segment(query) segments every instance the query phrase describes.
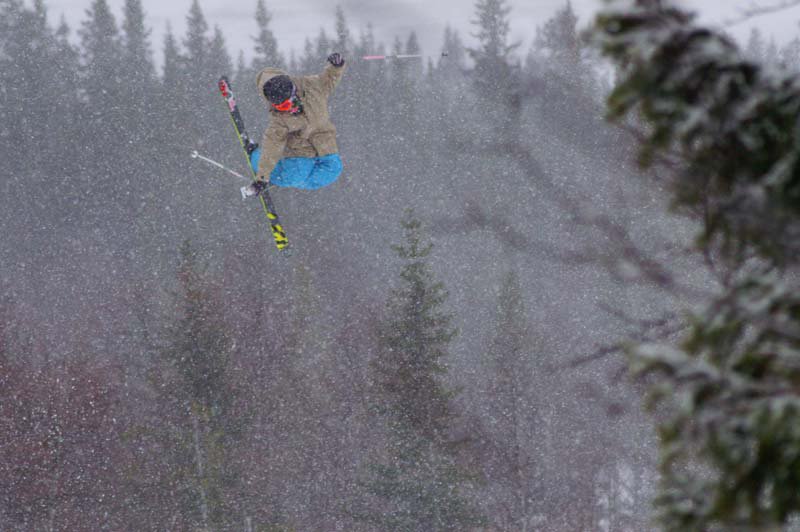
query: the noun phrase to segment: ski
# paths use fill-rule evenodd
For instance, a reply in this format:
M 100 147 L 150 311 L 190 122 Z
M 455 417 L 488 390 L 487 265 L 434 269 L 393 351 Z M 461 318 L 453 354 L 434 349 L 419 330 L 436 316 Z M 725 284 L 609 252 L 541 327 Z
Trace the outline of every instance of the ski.
M 247 165 L 251 172 L 252 179 L 256 181 L 256 174 L 250 163 L 250 154 L 256 146 L 249 138 L 234 95 L 227 77 L 222 76 L 218 84 L 220 92 L 227 106 L 232 123 L 247 161 Z M 271 231 L 278 251 L 288 254 L 290 250 L 288 240 L 269 193 L 266 188 L 259 196 L 265 213 L 269 222 Z

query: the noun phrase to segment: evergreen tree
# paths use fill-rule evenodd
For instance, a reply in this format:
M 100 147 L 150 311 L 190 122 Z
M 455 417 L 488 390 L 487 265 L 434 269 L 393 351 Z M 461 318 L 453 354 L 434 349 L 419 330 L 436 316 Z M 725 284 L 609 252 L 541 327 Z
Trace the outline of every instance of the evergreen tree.
M 306 37 L 304 44 L 303 55 L 300 60 L 299 69 L 299 73 L 303 75 L 309 75 L 315 73 L 318 67 L 320 61 L 315 52 L 314 46 L 310 38 Z
M 186 36 L 183 43 L 186 51 L 186 55 L 187 63 L 201 69 L 205 66 L 208 49 L 208 36 L 209 27 L 198 1 L 199 0 L 193 0 L 187 19 L 187 29 Z
M 0 66 L 8 77 L 8 83 L 3 83 L 0 89 L 0 150 L 12 156 L 4 157 L 0 166 L 10 175 L 43 176 L 52 173 L 73 172 L 80 164 L 73 156 L 61 161 L 57 156 L 66 153 L 61 143 L 66 129 L 75 134 L 80 132 L 73 130 L 74 122 L 66 119 L 57 110 L 76 110 L 77 96 L 75 72 L 78 66 L 73 48 L 64 39 L 53 32 L 47 23 L 47 13 L 43 1 L 37 0 L 32 10 L 26 9 L 20 2 L 12 1 L 0 3 L 0 17 L 4 21 L 0 27 Z
M 581 51 L 581 44 L 577 29 L 577 16 L 572 8 L 571 2 L 567 1 L 566 5 L 561 9 L 538 30 L 533 46 L 540 51 L 547 51 L 550 58 L 564 65 L 576 65 L 580 63 Z
M 58 170 L 53 168 L 48 170 L 51 175 L 58 172 L 66 176 L 76 176 L 81 169 L 81 159 L 74 154 L 79 153 L 82 142 L 80 135 L 80 128 L 71 120 L 64 120 L 64 117 L 76 116 L 84 111 L 84 106 L 79 98 L 79 92 L 74 89 L 79 86 L 80 74 L 80 52 L 70 43 L 70 30 L 63 16 L 55 35 L 55 48 L 52 64 L 58 73 L 52 81 L 51 90 L 58 95 L 57 99 L 59 112 L 50 119 L 58 122 L 58 126 L 51 129 L 54 135 L 51 141 L 55 154 L 53 158 L 58 162 Z
M 255 17 L 258 29 L 258 35 L 254 37 L 255 47 L 255 53 L 253 61 L 254 68 L 259 70 L 268 66 L 278 68 L 285 69 L 286 65 L 282 56 L 279 51 L 277 41 L 269 26 L 272 19 L 272 16 L 266 7 L 264 0 L 258 0 Z
M 198 146 L 213 145 L 221 145 L 215 140 L 224 138 L 229 139 L 229 131 L 225 131 L 226 117 L 217 112 L 219 108 L 219 97 L 216 88 L 217 81 L 222 74 L 226 73 L 230 74 L 231 61 L 224 47 L 221 34 L 215 30 L 214 34 L 209 38 L 209 27 L 198 1 L 193 0 L 187 19 L 187 28 L 184 40 L 184 73 L 186 86 L 184 99 L 187 112 L 185 123 L 188 128 L 182 139 L 184 143 L 188 142 Z
M 753 28 L 750 33 L 745 49 L 745 53 L 750 59 L 761 62 L 766 59 L 766 46 L 763 35 L 758 28 Z
M 530 438 L 531 420 L 536 414 L 534 405 L 529 402 L 530 379 L 535 373 L 531 356 L 534 345 L 529 331 L 530 327 L 517 274 L 511 270 L 503 280 L 497 306 L 497 320 L 494 337 L 488 351 L 488 361 L 492 376 L 487 403 L 491 411 L 489 437 L 494 443 L 495 453 L 485 465 L 489 480 L 501 483 L 509 491 L 503 491 L 504 502 L 498 510 L 498 515 L 508 528 L 522 531 L 528 530 L 534 501 L 537 476 L 534 460 L 529 451 L 531 445 Z
M 133 247 L 131 240 L 135 235 L 129 231 L 129 220 L 135 219 L 138 202 L 130 200 L 131 191 L 126 184 L 137 177 L 137 169 L 126 164 L 129 160 L 132 136 L 124 103 L 127 99 L 131 80 L 123 78 L 120 66 L 124 57 L 121 37 L 114 17 L 106 0 L 94 0 L 86 13 L 87 17 L 80 30 L 82 59 L 81 86 L 85 88 L 81 93 L 85 101 L 86 110 L 80 122 L 82 130 L 80 137 L 85 146 L 92 146 L 102 141 L 103 150 L 89 150 L 81 178 L 85 182 L 81 185 L 84 189 L 90 186 L 97 190 L 103 190 L 103 199 L 101 203 L 90 196 L 82 196 L 84 214 L 106 223 L 106 235 Z
M 443 55 L 439 59 L 437 67 L 441 72 L 445 73 L 446 77 L 457 78 L 463 78 L 462 72 L 466 59 L 466 53 L 465 48 L 458 31 L 453 29 L 448 25 L 445 29 L 442 48 Z
M 146 457 L 162 464 L 163 484 L 174 494 L 170 503 L 182 528 L 210 530 L 228 529 L 241 521 L 238 505 L 241 504 L 235 455 L 241 437 L 244 421 L 237 410 L 236 391 L 228 379 L 233 342 L 230 331 L 225 322 L 218 289 L 210 279 L 194 248 L 186 241 L 180 249 L 181 257 L 177 273 L 177 289 L 173 297 L 173 319 L 167 323 L 158 355 L 158 371 L 153 376 L 153 384 L 159 395 L 159 418 L 153 420 L 152 432 L 158 434 L 162 447 L 158 457 Z
M 479 99 L 487 99 L 504 104 L 506 108 L 498 120 L 494 120 L 495 127 L 491 133 L 499 142 L 509 139 L 519 138 L 519 119 L 521 112 L 521 103 L 519 91 L 519 71 L 512 63 L 511 52 L 518 47 L 520 43 L 509 43 L 510 24 L 509 19 L 510 7 L 506 5 L 506 0 L 477 0 L 475 6 L 475 17 L 472 21 L 478 31 L 473 35 L 479 40 L 479 47 L 467 50 L 476 64 L 472 75 L 473 83 Z M 497 116 L 496 108 L 492 108 L 492 116 Z
M 123 31 L 123 53 L 124 61 L 122 66 L 136 81 L 135 85 L 143 86 L 146 90 L 150 87 L 155 76 L 155 71 L 151 57 L 149 38 L 150 31 L 145 26 L 144 21 L 145 17 L 141 0 L 125 0 L 124 15 L 122 27 Z
M 161 109 L 154 104 L 153 96 L 157 88 L 157 81 L 149 43 L 149 32 L 144 23 L 145 17 L 141 0 L 126 0 L 124 10 L 122 41 L 122 61 L 119 67 L 122 79 L 126 80 L 127 93 L 125 99 L 118 104 L 126 117 L 127 137 L 119 140 L 127 145 L 128 149 L 124 152 L 125 158 L 117 162 L 129 169 L 135 177 L 134 186 L 138 188 L 138 197 L 144 197 L 150 193 L 154 184 L 147 177 L 156 173 L 152 162 L 159 158 L 159 141 Z M 145 232 L 147 240 L 151 235 Z M 137 214 L 136 219 L 141 219 Z
M 342 54 L 345 58 L 349 57 L 350 53 L 352 49 L 350 32 L 348 28 L 347 22 L 341 5 L 338 5 L 335 13 L 335 25 L 336 39 L 332 44 L 333 50 Z
M 792 526 L 800 514 L 800 431 L 799 360 L 800 292 L 797 275 L 800 244 L 799 160 L 800 132 L 797 127 L 800 86 L 794 73 L 780 74 L 743 55 L 729 38 L 695 23 L 693 15 L 654 0 L 640 2 L 633 13 L 611 10 L 601 13 L 596 22 L 596 42 L 621 69 L 621 75 L 609 99 L 609 116 L 626 123 L 634 113 L 642 127 L 639 133 L 640 163 L 645 167 L 653 166 L 661 155 L 678 156 L 668 164 L 670 205 L 695 218 L 698 231 L 693 244 L 698 255 L 710 261 L 719 286 L 704 305 L 696 305 L 683 337 L 676 342 L 639 345 L 630 349 L 634 371 L 655 377 L 650 403 L 657 408 L 661 443 L 661 485 L 656 502 L 664 530 L 777 530 Z
M 416 139 L 411 133 L 415 131 L 417 94 L 417 88 L 420 76 L 415 76 L 415 72 L 419 71 L 419 60 L 415 59 L 391 61 L 389 65 L 390 90 L 388 106 L 390 110 L 390 120 L 393 125 L 392 132 L 392 149 L 399 151 L 406 151 L 412 148 L 408 145 Z M 391 53 L 395 55 L 407 53 L 409 48 L 405 48 L 400 38 L 396 36 Z M 417 46 L 416 36 L 409 36 L 408 45 Z
M 164 38 L 163 67 L 162 78 L 164 86 L 175 87 L 179 84 L 181 77 L 182 66 L 184 62 L 181 56 L 179 48 L 170 24 L 168 22 Z
M 795 71 L 800 70 L 800 37 L 796 37 L 786 44 L 780 52 L 780 62 L 787 68 L 795 70 Z
M 189 101 L 187 95 L 189 88 L 187 73 L 186 59 L 181 53 L 179 46 L 173 32 L 171 25 L 167 23 L 163 46 L 163 66 L 159 100 L 163 102 L 170 102 L 170 105 L 160 107 L 161 126 L 157 129 L 163 136 L 161 141 L 164 146 L 168 147 L 168 152 L 172 156 L 162 158 L 162 163 L 167 163 L 169 167 L 178 168 L 180 160 L 174 150 L 175 146 L 176 135 L 184 136 L 186 127 L 186 118 L 190 113 Z
M 233 66 L 230 56 L 227 51 L 223 33 L 219 27 L 215 25 L 213 36 L 209 48 L 209 70 L 212 72 L 225 73 L 229 73 L 233 71 Z
M 331 43 L 324 29 L 325 28 L 321 28 L 316 41 L 316 53 L 317 61 L 321 63 L 331 52 Z
M 412 31 L 409 35 L 405 45 L 405 54 L 412 55 L 420 55 L 422 51 L 419 42 L 416 32 Z M 421 60 L 413 60 L 409 65 L 410 79 L 417 82 L 422 78 L 423 72 L 423 64 Z
M 599 134 L 596 129 L 586 127 L 586 117 L 596 117 L 600 127 L 600 107 L 595 95 L 601 92 L 591 66 L 583 58 L 583 47 L 577 26 L 578 19 L 571 6 L 571 2 L 567 2 L 564 7 L 559 10 L 539 29 L 526 59 L 525 73 L 529 86 L 537 88 L 535 95 L 545 127 L 552 126 L 552 134 L 567 139 L 572 143 L 595 144 Z
M 401 287 L 393 291 L 387 305 L 387 318 L 381 327 L 379 356 L 373 363 L 376 386 L 374 407 L 388 425 L 388 463 L 374 465 L 364 487 L 378 502 L 374 511 L 356 512 L 357 516 L 382 530 L 417 532 L 427 531 L 462 530 L 481 523 L 482 519 L 463 493 L 468 478 L 455 462 L 449 436 L 453 421 L 452 401 L 456 394 L 441 381 L 448 371 L 445 361 L 448 346 L 458 332 L 450 326 L 452 316 L 443 310 L 447 295 L 443 284 L 435 280 L 427 261 L 433 246 L 423 241 L 421 222 L 409 211 L 402 225 L 405 231 L 405 243 L 393 248 L 405 263 L 400 274 Z

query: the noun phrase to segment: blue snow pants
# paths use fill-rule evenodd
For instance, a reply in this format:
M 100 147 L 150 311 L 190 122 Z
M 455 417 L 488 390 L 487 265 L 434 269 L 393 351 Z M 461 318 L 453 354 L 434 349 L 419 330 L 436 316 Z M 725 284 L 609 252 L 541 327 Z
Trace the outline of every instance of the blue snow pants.
M 296 157 L 284 158 L 279 161 L 270 175 L 270 183 L 280 187 L 290 187 L 309 190 L 319 189 L 336 181 L 344 168 L 339 154 L 331 154 L 326 156 L 312 157 Z M 252 153 L 250 158 L 253 169 L 257 172 L 260 155 L 260 146 Z

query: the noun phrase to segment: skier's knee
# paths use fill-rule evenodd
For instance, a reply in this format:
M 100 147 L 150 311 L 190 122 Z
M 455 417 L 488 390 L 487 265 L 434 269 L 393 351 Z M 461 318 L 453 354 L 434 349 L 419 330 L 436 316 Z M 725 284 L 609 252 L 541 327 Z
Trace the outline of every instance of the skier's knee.
M 343 165 L 339 154 L 332 154 L 319 158 L 312 174 L 309 178 L 309 188 L 314 189 L 322 188 L 335 182 L 341 174 L 343 169 Z

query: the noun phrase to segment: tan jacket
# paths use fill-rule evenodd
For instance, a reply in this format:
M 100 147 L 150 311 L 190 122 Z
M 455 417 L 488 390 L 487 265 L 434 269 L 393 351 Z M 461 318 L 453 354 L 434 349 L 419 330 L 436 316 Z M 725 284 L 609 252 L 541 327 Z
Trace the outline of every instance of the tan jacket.
M 257 179 L 266 181 L 280 159 L 287 157 L 314 157 L 338 153 L 336 138 L 336 129 L 330 119 L 328 108 L 328 98 L 340 80 L 346 67 L 335 67 L 329 64 L 320 75 L 297 77 L 289 77 L 295 85 L 303 108 L 302 112 L 295 115 L 285 112 L 279 112 L 273 109 L 263 93 L 264 84 L 270 79 L 279 75 L 287 75 L 283 70 L 272 68 L 263 69 L 257 76 L 257 85 L 270 110 L 270 123 L 262 138 L 261 149 Z

